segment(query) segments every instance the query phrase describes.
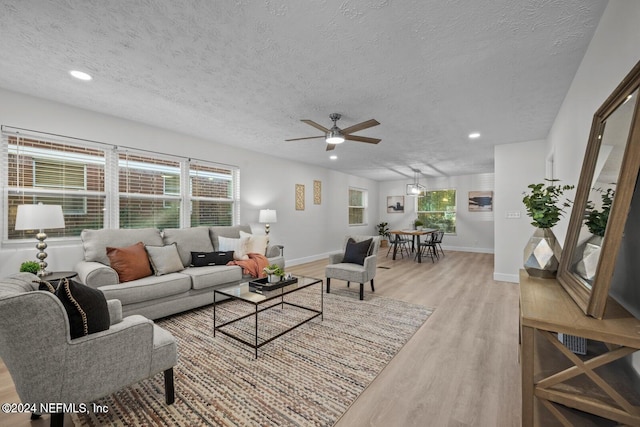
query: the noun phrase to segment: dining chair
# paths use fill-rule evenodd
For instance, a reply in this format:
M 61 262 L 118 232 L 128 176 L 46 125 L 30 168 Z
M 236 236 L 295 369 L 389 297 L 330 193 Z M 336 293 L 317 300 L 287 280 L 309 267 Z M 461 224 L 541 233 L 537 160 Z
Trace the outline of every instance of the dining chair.
M 420 253 L 422 258 L 427 254 L 431 259 L 433 263 L 435 260 L 438 256 L 436 244 L 436 237 L 435 237 L 438 232 L 434 232 L 425 236 L 425 240 L 420 242 L 419 248 L 417 248 L 415 257 L 418 258 L 418 253 Z
M 445 235 L 444 231 L 439 231 L 435 233 L 434 232 L 433 241 L 434 247 L 436 255 L 436 256 L 440 257 L 438 255 L 438 249 L 442 255 L 443 256 L 445 256 L 444 252 L 441 245 L 443 239 L 444 233 Z
M 396 251 L 400 251 L 399 252 L 403 258 L 404 256 L 403 252 L 406 252 L 407 256 L 410 256 L 410 251 L 409 246 L 411 242 L 407 237 L 408 236 L 398 234 L 394 234 L 393 240 L 387 253 L 387 257 L 394 247 L 395 244 L 397 247 Z

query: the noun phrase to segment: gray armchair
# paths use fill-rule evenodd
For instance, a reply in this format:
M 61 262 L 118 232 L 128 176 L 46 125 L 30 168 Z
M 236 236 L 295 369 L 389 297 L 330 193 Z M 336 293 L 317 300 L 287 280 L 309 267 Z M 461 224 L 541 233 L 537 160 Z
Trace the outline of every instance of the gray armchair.
M 70 338 L 69 321 L 64 307 L 58 298 L 50 292 L 38 291 L 37 276 L 27 273 L 22 273 L 0 280 L 0 355 L 12 377 L 18 394 L 23 403 L 87 403 L 111 394 L 124 387 L 164 371 L 166 404 L 174 403 L 173 367 L 177 362 L 176 342 L 171 334 L 143 316 L 134 315 L 123 318 L 120 300 L 107 301 L 110 320 L 110 329 L 74 339 Z M 51 413 L 51 426 L 63 426 L 64 413 Z M 36 412 L 31 418 L 39 416 Z
M 339 253 L 330 254 L 329 259 L 329 265 L 325 267 L 326 285 L 326 292 L 330 294 L 330 282 L 332 278 L 347 281 L 347 287 L 352 282 L 360 283 L 360 300 L 364 299 L 364 283 L 370 281 L 371 289 L 375 293 L 374 283 L 374 279 L 376 272 L 376 265 L 377 255 L 380 243 L 380 236 L 374 236 L 352 235 L 345 238 L 343 245 L 343 251 Z M 356 242 L 361 242 L 368 239 L 373 239 L 372 243 L 367 255 L 364 259 L 363 265 L 353 263 L 343 262 L 345 255 L 345 250 L 350 237 Z

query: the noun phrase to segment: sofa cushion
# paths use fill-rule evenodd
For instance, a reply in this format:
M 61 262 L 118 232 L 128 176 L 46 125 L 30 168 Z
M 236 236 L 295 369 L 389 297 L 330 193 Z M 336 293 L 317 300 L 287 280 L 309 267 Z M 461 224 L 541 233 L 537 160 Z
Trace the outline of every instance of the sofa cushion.
M 225 265 L 233 260 L 233 251 L 215 251 L 213 252 L 191 252 L 191 263 L 193 267 L 199 267 L 215 265 Z
M 84 253 L 84 261 L 96 261 L 106 265 L 110 263 L 106 253 L 106 247 L 124 247 L 132 245 L 138 242 L 142 242 L 146 245 L 159 246 L 163 246 L 163 241 L 159 230 L 155 228 L 144 228 L 140 229 L 108 229 L 92 230 L 86 229 L 81 232 L 81 237 Z
M 148 254 L 151 265 L 156 276 L 164 275 L 165 274 L 179 271 L 184 268 L 175 243 L 163 246 L 152 246 L 146 245 L 145 248 Z
M 234 238 L 239 238 L 240 236 L 239 232 L 243 231 L 247 233 L 251 233 L 252 231 L 250 225 L 241 225 L 237 226 L 221 226 L 209 227 L 210 237 L 214 247 L 214 250 L 224 250 L 219 248 L 219 237 Z
M 110 316 L 105 296 L 101 291 L 65 278 L 59 282 L 57 289 L 48 282 L 44 281 L 40 282 L 39 290 L 43 290 L 52 292 L 59 298 L 63 305 L 67 314 L 70 326 L 70 335 L 71 339 L 102 331 L 109 329 L 110 323 Z
M 127 282 L 152 275 L 151 267 L 144 243 L 139 242 L 131 246 L 119 248 L 115 247 L 107 247 L 106 250 L 111 266 L 118 274 L 119 282 Z
M 119 299 L 123 306 L 134 303 L 142 302 L 174 295 L 186 292 L 191 288 L 191 280 L 190 276 L 180 273 L 170 273 L 162 276 L 151 276 L 147 277 L 123 284 L 107 285 L 99 287 L 107 299 Z
M 212 252 L 214 249 L 209 233 L 209 227 L 190 227 L 192 228 L 170 229 L 164 229 L 162 234 L 165 246 L 174 242 L 177 247 L 180 258 L 184 267 L 188 267 L 191 263 L 191 252 Z
M 182 271 L 181 274 L 185 274 L 191 277 L 193 289 L 203 289 L 227 283 L 240 281 L 242 278 L 242 269 L 238 266 L 217 266 L 197 267 L 191 267 Z

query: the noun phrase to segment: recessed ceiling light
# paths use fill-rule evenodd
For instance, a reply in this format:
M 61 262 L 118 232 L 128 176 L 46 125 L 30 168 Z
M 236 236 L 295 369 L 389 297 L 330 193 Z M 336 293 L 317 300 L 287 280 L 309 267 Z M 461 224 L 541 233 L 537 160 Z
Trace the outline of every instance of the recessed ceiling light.
M 77 79 L 85 81 L 89 81 L 92 80 L 92 77 L 88 74 L 84 72 L 76 70 L 72 70 L 71 72 L 70 70 L 70 75 Z
M 476 139 L 480 137 L 480 133 L 476 132 L 472 132 L 474 133 L 471 133 L 467 136 L 471 139 Z
M 331 160 L 335 160 L 337 159 L 337 155 L 331 155 L 330 158 Z

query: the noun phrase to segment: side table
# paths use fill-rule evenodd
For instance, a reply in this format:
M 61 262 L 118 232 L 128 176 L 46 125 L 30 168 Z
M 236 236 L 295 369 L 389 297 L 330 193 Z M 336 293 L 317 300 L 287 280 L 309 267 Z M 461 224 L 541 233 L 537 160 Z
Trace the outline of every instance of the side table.
M 50 282 L 56 282 L 63 279 L 70 279 L 77 276 L 77 273 L 73 271 L 56 271 L 58 272 L 53 272 L 45 276 L 39 278 L 42 278 L 40 279 Z

